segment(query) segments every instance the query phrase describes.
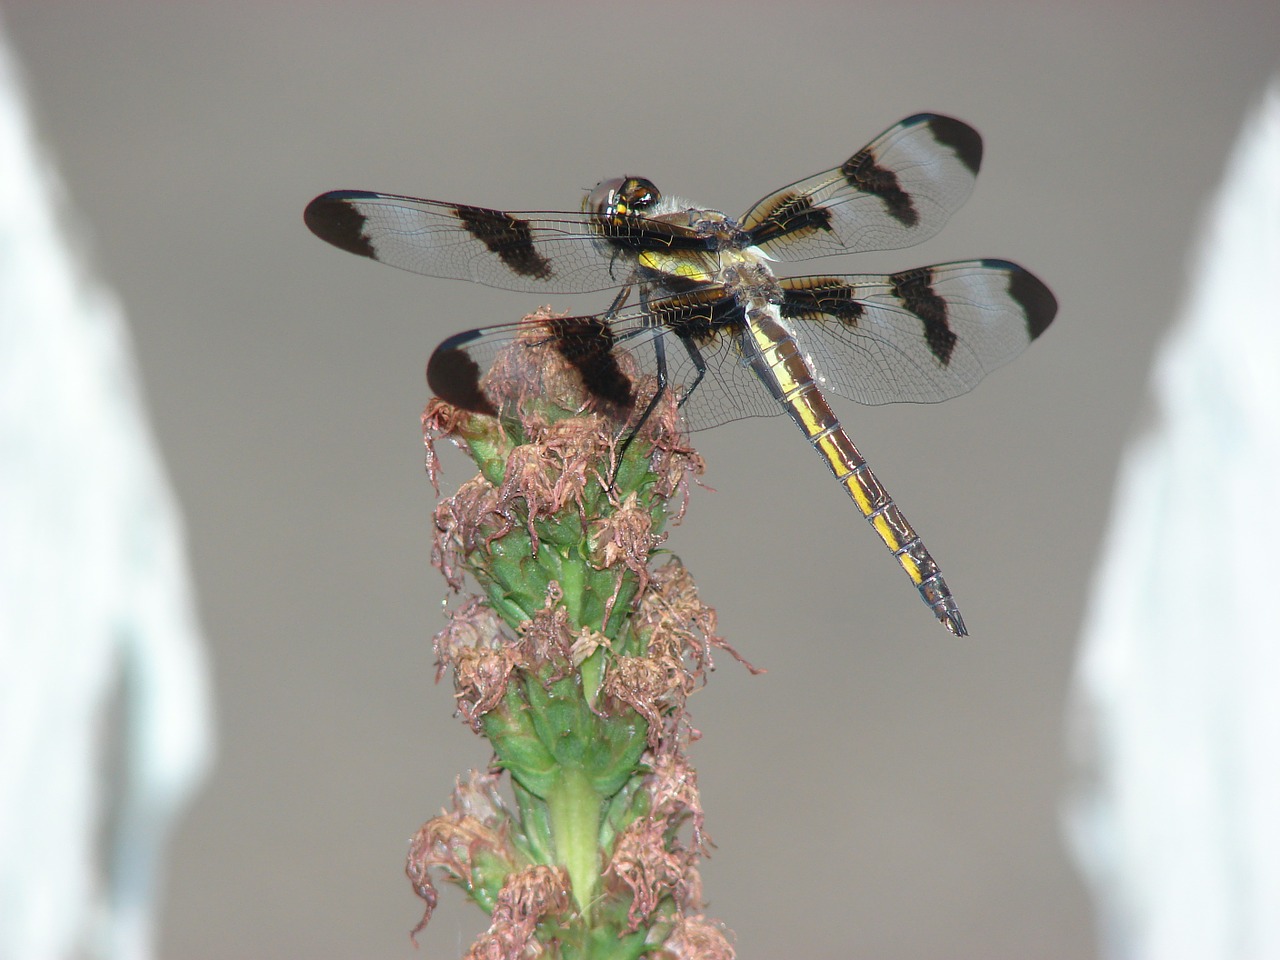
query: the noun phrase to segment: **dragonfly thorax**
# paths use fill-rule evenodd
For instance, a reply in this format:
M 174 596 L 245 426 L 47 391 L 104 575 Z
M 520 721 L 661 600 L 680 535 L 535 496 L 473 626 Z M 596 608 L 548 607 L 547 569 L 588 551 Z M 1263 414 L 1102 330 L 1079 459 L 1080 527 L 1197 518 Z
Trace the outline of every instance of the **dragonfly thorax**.
M 742 251 L 731 257 L 722 257 L 722 265 L 718 280 L 725 288 L 733 293 L 742 305 L 761 306 L 765 304 L 781 304 L 784 299 L 784 292 L 777 278 L 765 263 L 758 258 L 749 256 L 750 251 Z
M 702 237 L 707 239 L 711 248 L 718 251 L 743 251 L 750 243 L 750 237 L 741 227 L 738 221 L 719 211 L 704 209 L 689 206 L 684 209 L 690 226 Z

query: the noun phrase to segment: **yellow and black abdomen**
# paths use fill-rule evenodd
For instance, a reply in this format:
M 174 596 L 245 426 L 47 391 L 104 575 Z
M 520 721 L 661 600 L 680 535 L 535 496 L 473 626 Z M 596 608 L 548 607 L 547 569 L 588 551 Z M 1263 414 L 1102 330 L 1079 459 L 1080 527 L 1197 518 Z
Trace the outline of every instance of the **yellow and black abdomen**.
M 812 368 L 801 352 L 796 340 L 780 318 L 776 308 L 761 306 L 747 310 L 748 322 L 742 343 L 755 372 L 789 413 L 887 547 L 892 552 L 937 618 L 957 637 L 968 633 L 955 601 L 925 545 L 865 461 L 818 389 Z

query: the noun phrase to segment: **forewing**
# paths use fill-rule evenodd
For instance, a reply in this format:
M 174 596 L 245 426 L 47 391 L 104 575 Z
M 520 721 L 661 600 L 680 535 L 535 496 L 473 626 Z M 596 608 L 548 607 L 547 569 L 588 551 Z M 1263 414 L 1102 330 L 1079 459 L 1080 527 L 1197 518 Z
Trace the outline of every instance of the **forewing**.
M 1052 322 L 1058 308 L 1054 296 L 1038 278 L 1013 262 L 989 259 L 941 264 L 883 276 L 798 277 L 781 279 L 784 292 L 783 315 L 791 320 L 801 346 L 814 363 L 820 386 L 859 403 L 936 402 L 967 392 L 993 370 L 1013 359 Z
M 840 166 L 792 184 L 760 200 L 741 220 L 753 243 L 778 260 L 792 261 L 836 254 L 895 249 L 914 245 L 936 234 L 972 191 L 982 158 L 982 141 L 978 132 L 960 120 L 935 114 L 918 114 L 890 128 Z
M 304 211 L 304 223 L 320 238 L 341 249 L 409 271 L 430 276 L 464 279 L 499 288 L 526 292 L 565 293 L 602 290 L 631 283 L 635 270 L 635 257 L 630 248 L 660 245 L 662 237 L 680 231 L 682 241 L 690 231 L 664 222 L 637 217 L 603 228 L 592 214 L 569 212 L 510 212 L 440 201 L 361 191 L 344 190 L 326 193 L 313 199 Z

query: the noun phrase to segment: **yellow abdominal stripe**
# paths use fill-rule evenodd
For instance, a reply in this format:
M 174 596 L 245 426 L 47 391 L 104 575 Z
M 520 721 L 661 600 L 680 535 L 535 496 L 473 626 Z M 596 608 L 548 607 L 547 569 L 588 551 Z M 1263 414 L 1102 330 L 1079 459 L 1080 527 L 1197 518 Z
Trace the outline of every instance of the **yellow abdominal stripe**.
M 646 251 L 639 255 L 638 260 L 642 267 L 667 275 L 694 281 L 711 282 L 714 278 L 706 267 L 685 255 L 664 254 L 658 251 Z
M 897 559 L 904 570 L 915 585 L 919 586 L 923 579 L 923 574 L 914 557 L 908 551 L 897 555 Z

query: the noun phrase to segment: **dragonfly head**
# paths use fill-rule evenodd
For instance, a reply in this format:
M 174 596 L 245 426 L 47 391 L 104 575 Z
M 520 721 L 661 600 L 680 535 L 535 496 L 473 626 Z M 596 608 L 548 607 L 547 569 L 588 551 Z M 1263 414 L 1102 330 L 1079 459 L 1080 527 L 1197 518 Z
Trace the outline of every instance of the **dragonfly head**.
M 637 177 L 620 177 L 602 181 L 584 198 L 583 211 L 596 214 L 608 219 L 638 215 L 643 216 L 651 215 L 663 197 L 654 183 L 646 179 Z

